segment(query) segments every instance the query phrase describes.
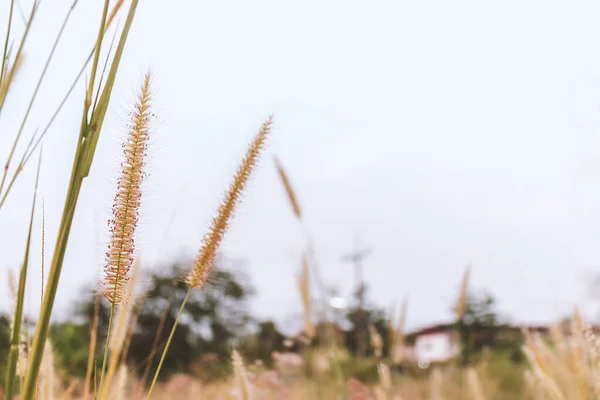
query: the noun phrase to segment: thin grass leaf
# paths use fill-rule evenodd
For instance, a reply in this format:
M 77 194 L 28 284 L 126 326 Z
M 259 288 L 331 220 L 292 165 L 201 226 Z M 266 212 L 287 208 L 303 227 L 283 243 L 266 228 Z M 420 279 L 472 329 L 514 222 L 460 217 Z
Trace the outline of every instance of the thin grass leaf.
M 17 302 L 15 309 L 15 314 L 13 320 L 13 326 L 8 361 L 8 365 L 5 382 L 6 396 L 9 400 L 13 398 L 16 372 L 19 350 L 19 344 L 21 332 L 21 323 L 23 315 L 26 282 L 32 231 L 39 178 L 41 162 L 41 151 L 40 155 L 36 177 L 28 234 L 23 263 L 20 274 Z
M 6 35 L 4 47 L 0 72 L 0 88 L 4 81 L 4 77 L 6 69 L 6 64 L 8 48 L 8 45 L 10 37 L 12 23 L 12 19 L 15 0 L 11 0 L 11 4 L 10 5 L 8 22 Z
M 15 60 L 18 60 L 22 55 L 25 43 L 27 38 L 35 16 L 41 2 L 41 0 L 35 0 L 28 20 L 22 37 L 16 54 L 15 55 Z M 8 85 L 12 82 L 15 72 L 15 68 L 11 68 L 8 74 L 5 78 Z M 2 111 L 3 102 L 0 106 L 0 112 Z
M 80 79 L 95 53 L 95 45 L 90 52 L 86 60 L 73 81 L 57 108 L 39 136 L 37 136 L 37 132 L 35 132 L 31 139 L 32 143 L 35 140 L 34 146 L 28 145 L 15 171 L 12 176 L 9 184 L 0 201 L 0 209 L 1 209 L 8 196 L 13 185 L 23 169 L 44 138 L 69 97 Z M 111 16 L 116 14 L 119 10 L 123 2 L 119 1 L 112 9 Z M 109 19 L 106 24 L 106 31 L 110 26 L 112 19 Z
M 30 113 L 42 83 L 44 79 L 50 63 L 70 17 L 78 1 L 79 0 L 74 0 L 64 19 L 61 27 L 56 37 L 53 45 L 37 83 L 20 126 L 19 130 L 15 138 L 4 168 L 2 179 L 0 182 L 0 192 L 2 192 L 5 182 L 10 164 L 19 141 Z M 15 68 L 12 68 L 8 76 L 9 82 L 12 78 Z M 18 52 L 16 60 L 21 56 Z M 36 8 L 34 5 L 34 12 Z
M 96 42 L 93 63 L 87 91 L 86 94 L 84 117 L 87 122 L 89 108 L 91 105 L 91 98 L 94 86 L 95 78 L 97 70 L 101 47 L 106 27 L 106 20 L 108 12 L 109 0 L 105 0 L 103 10 L 100 26 Z
M 79 172 L 80 178 L 82 179 L 88 176 L 90 170 L 99 136 L 106 114 L 119 65 L 124 49 L 129 31 L 132 24 L 135 13 L 139 0 L 133 0 L 124 27 L 107 79 L 105 86 L 99 99 L 97 107 L 93 113 L 90 121 L 86 139 L 86 145 L 83 151 L 81 169 Z
M 92 368 L 94 365 L 94 357 L 96 352 L 97 336 L 99 317 L 100 296 L 96 296 L 96 299 L 94 308 L 93 321 L 90 334 L 90 349 L 88 355 L 87 368 L 84 383 L 83 396 L 84 394 L 83 400 L 87 400 L 89 394 L 90 384 L 92 373 Z M 95 388 L 95 382 L 94 385 Z

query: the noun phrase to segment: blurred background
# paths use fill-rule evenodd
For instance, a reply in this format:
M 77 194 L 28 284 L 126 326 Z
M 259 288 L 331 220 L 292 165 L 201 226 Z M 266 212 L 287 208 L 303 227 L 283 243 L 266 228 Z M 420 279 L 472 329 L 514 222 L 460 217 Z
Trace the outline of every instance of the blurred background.
M 168 301 L 173 280 L 187 270 L 249 141 L 267 116 L 274 113 L 274 130 L 221 248 L 217 276 L 187 318 L 187 326 L 194 338 L 172 356 L 228 352 L 230 339 L 241 340 L 262 331 L 277 346 L 253 349 L 255 356 L 283 350 L 282 339 L 303 331 L 303 308 L 297 280 L 308 247 L 317 266 L 310 276 L 314 299 L 333 307 L 340 329 L 348 335 L 351 350 L 359 353 L 360 341 L 354 334 L 372 324 L 383 332 L 391 310 L 408 298 L 407 333 L 451 323 L 465 270 L 470 267 L 469 286 L 474 304 L 493 298 L 493 313 L 505 324 L 543 327 L 571 315 L 576 304 L 590 321 L 598 318 L 600 295 L 598 287 L 600 203 L 600 56 L 598 48 L 600 5 L 594 2 L 505 1 L 497 4 L 468 1 L 305 1 L 297 4 L 273 1 L 144 1 L 140 4 L 119 72 L 97 153 L 78 205 L 53 314 L 54 329 L 74 329 L 72 336 L 83 338 L 93 311 L 93 289 L 101 277 L 116 179 L 119 173 L 120 145 L 139 82 L 149 68 L 153 74 L 154 104 L 148 166 L 136 243 L 147 299 L 139 323 L 155 328 L 163 305 Z M 38 194 L 44 203 L 46 262 L 51 258 L 74 154 L 85 85 L 84 74 L 45 139 Z M 51 117 L 60 99 L 82 66 L 95 39 L 103 2 L 78 2 L 23 132 L 27 139 Z M 41 5 L 0 122 L 0 159 L 5 159 L 64 15 L 73 3 L 69 0 L 44 1 Z M 33 163 L 26 168 L 2 210 L 0 221 L 0 277 L 19 268 L 23 256 L 35 169 Z M 33 322 L 39 311 L 40 272 L 35 268 L 29 270 L 25 315 Z M 301 222 L 295 217 L 275 163 L 275 155 L 288 176 L 303 213 Z M 18 0 L 12 30 L 22 35 L 32 0 Z M 153 340 L 142 331 L 130 354 L 141 358 Z M 41 243 L 41 212 L 36 210 L 32 242 Z M 69 369 L 88 359 L 86 352 L 65 362 Z M 0 311 L 10 313 L 11 299 L 0 295 Z M 190 357 L 169 366 L 174 371 L 189 367 Z M 41 253 L 33 250 L 30 264 L 41 265 Z M 8 4 L 1 4 L 0 21 L 8 20 Z M 368 311 L 368 321 L 362 320 L 357 311 Z M 115 20 L 120 29 L 125 14 Z

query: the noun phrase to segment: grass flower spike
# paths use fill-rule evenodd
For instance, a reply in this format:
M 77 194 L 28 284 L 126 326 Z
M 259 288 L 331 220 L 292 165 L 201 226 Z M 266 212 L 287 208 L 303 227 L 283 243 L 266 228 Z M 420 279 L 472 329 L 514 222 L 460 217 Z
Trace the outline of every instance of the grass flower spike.
M 239 392 L 241 400 L 251 400 L 252 398 L 250 384 L 248 378 L 246 369 L 244 365 L 244 361 L 238 352 L 234 349 L 232 352 L 232 362 L 234 375 L 234 379 L 236 384 L 236 388 Z
M 199 251 L 192 270 L 186 279 L 187 286 L 201 288 L 206 281 L 215 258 L 217 250 L 228 227 L 231 218 L 240 199 L 241 195 L 251 173 L 254 168 L 264 146 L 267 138 L 272 128 L 272 115 L 263 124 L 259 132 L 253 140 L 245 156 L 234 177 L 234 179 L 226 195 L 224 200 L 219 207 L 217 215 L 212 221 L 209 231 L 204 238 L 202 245 Z
M 465 269 L 463 275 L 459 295 L 454 309 L 457 319 L 462 319 L 466 311 L 467 304 L 468 300 L 468 287 L 470 274 L 471 270 L 470 266 Z
M 285 171 L 278 158 L 276 156 L 274 159 L 276 166 L 277 170 L 291 205 L 293 211 L 295 215 L 298 219 L 301 219 L 302 214 L 300 206 L 298 200 L 292 187 L 289 179 Z
M 310 280 L 308 262 L 305 255 L 302 260 L 302 268 L 301 273 L 298 277 L 298 285 L 302 301 L 304 321 L 304 332 L 310 340 L 317 334 L 312 319 L 312 302 L 310 294 Z
M 146 154 L 150 116 L 150 104 L 151 100 L 150 85 L 150 75 L 148 72 L 145 77 L 135 108 L 132 113 L 128 136 L 122 146 L 125 159 L 121 165 L 121 175 L 117 182 L 117 191 L 113 205 L 113 215 L 109 223 L 111 238 L 106 255 L 105 277 L 103 295 L 111 304 L 119 304 L 124 301 L 126 285 L 129 278 L 129 272 L 133 262 L 133 256 L 135 245 L 134 233 L 138 222 L 138 217 L 142 194 L 141 185 L 145 176 L 143 171 L 146 161 Z
M 188 289 L 163 350 L 162 355 L 146 397 L 149 400 L 156 384 L 167 352 L 170 346 L 175 331 L 186 304 L 190 296 L 192 289 L 203 287 L 207 280 L 219 246 L 229 225 L 230 220 L 240 200 L 241 195 L 265 145 L 267 137 L 271 133 L 273 117 L 269 117 L 262 125 L 260 131 L 256 134 L 235 174 L 231 185 L 218 209 L 217 215 L 213 219 L 208 232 L 205 236 L 191 271 L 185 279 Z

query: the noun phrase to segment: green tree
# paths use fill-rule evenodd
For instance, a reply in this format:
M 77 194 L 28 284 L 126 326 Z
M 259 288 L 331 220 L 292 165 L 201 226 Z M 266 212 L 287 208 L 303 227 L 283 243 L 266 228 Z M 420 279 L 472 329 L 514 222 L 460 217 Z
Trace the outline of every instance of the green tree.
M 211 283 L 201 290 L 193 290 L 188 301 L 163 364 L 161 377 L 166 377 L 172 373 L 190 371 L 193 363 L 200 360 L 200 355 L 208 353 L 215 355 L 217 362 L 228 362 L 231 344 L 244 335 L 247 326 L 251 321 L 248 309 L 247 299 L 252 294 L 252 290 L 244 275 L 221 269 L 215 269 L 211 279 Z M 159 355 L 175 321 L 181 303 L 187 292 L 187 285 L 182 281 L 180 271 L 184 269 L 182 264 L 176 264 L 171 267 L 167 274 L 152 274 L 148 297 L 139 319 L 129 350 L 128 360 L 135 365 L 143 365 L 148 359 L 163 312 L 167 306 L 166 319 L 159 340 Z
M 240 350 L 248 361 L 261 360 L 266 366 L 270 367 L 273 365 L 272 352 L 281 352 L 286 350 L 297 351 L 297 346 L 293 345 L 291 349 L 286 349 L 284 345 L 285 335 L 280 332 L 273 321 L 265 321 L 258 324 L 258 331 L 244 338 L 240 345 Z
M 247 301 L 253 291 L 245 275 L 220 268 L 215 268 L 208 284 L 201 290 L 193 290 L 183 313 L 161 371 L 161 377 L 165 378 L 174 373 L 191 371 L 195 364 L 202 363 L 201 355 L 208 353 L 212 354 L 211 362 L 228 362 L 231 344 L 243 337 L 247 326 L 252 320 L 249 314 Z M 157 331 L 164 313 L 164 323 L 158 341 L 158 347 L 152 358 L 152 374 L 165 344 L 187 290 L 181 272 L 189 269 L 189 263 L 178 262 L 167 268 L 157 268 L 160 273 L 151 274 L 147 287 L 148 295 L 142 309 L 129 347 L 127 361 L 137 368 L 136 372 L 141 375 L 152 351 Z M 95 301 L 94 291 L 87 287 L 82 290 L 84 300 L 76 304 L 73 321 L 55 326 L 52 337 L 58 352 L 62 353 L 63 364 L 70 374 L 80 375 L 85 373 L 90 335 L 89 330 L 93 320 Z M 97 358 L 101 359 L 108 327 L 109 311 L 108 303 L 101 299 L 99 308 Z M 220 266 L 228 262 L 222 256 L 218 261 Z M 85 350 L 86 358 L 81 355 Z
M 352 354 L 359 356 L 371 356 L 375 353 L 371 344 L 369 328 L 372 325 L 382 338 L 384 346 L 383 353 L 387 353 L 386 343 L 388 342 L 387 337 L 387 324 L 385 318 L 385 313 L 381 310 L 369 305 L 366 300 L 367 286 L 363 284 L 355 293 L 355 302 L 354 306 L 349 308 L 346 313 L 346 319 L 350 324 L 350 329 L 345 332 L 345 345 Z
M 50 337 L 55 353 L 62 368 L 68 372 L 70 376 L 75 376 L 84 377 L 86 372 L 88 356 L 90 348 L 90 326 L 86 324 L 79 324 L 75 322 L 68 321 L 66 322 L 52 325 L 50 329 Z
M 4 377 L 6 372 L 5 368 L 8 360 L 8 356 L 10 347 L 10 330 L 9 317 L 0 314 L 0 376 Z M 1 385 L 4 386 L 4 379 L 1 379 Z
M 462 317 L 456 321 L 456 328 L 458 335 L 461 348 L 461 363 L 464 365 L 468 364 L 476 358 L 484 348 L 494 348 L 498 343 L 498 338 L 502 328 L 507 326 L 501 322 L 501 319 L 495 309 L 495 299 L 489 294 L 485 293 L 479 296 L 469 292 L 466 302 L 465 311 Z

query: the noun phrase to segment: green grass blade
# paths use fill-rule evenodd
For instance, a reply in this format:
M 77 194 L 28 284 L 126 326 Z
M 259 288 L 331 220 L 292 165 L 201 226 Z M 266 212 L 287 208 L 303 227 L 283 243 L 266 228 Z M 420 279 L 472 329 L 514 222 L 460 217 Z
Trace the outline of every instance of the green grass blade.
M 42 0 L 35 0 L 34 3 L 22 37 L 16 54 L 14 59 L 17 60 L 21 57 L 26 40 L 30 31 L 30 29 L 38 8 Z M 12 82 L 13 76 L 14 78 L 15 68 L 11 68 L 10 72 L 6 78 L 8 83 Z M 1 112 L 4 102 L 0 102 L 0 111 Z
M 147 400 L 150 399 L 154 388 L 157 382 L 163 363 L 169 348 L 176 329 L 178 325 L 181 316 L 184 310 L 186 304 L 193 289 L 193 287 L 190 287 L 183 301 L 169 336 L 164 349 L 163 350 L 161 357 L 151 385 L 148 392 L 147 396 Z
M 139 0 L 132 0 L 130 8 L 113 60 L 112 64 L 107 77 L 106 83 L 98 101 L 97 107 L 94 111 L 89 124 L 89 136 L 86 141 L 86 145 L 83 151 L 82 160 L 82 168 L 79 175 L 84 179 L 89 173 L 101 129 L 105 118 L 117 73 L 127 39 L 128 34 L 131 27 Z
M 4 168 L 2 179 L 0 182 L 0 192 L 2 192 L 7 175 L 9 166 L 25 126 L 27 120 L 47 71 L 50 63 L 70 17 L 78 1 L 79 0 L 75 0 L 64 18 L 63 23 L 56 37 L 53 45 L 37 83 L 22 121 L 16 137 Z M 9 80 L 14 70 L 14 67 L 9 75 Z
M 17 176 L 22 170 L 24 165 L 22 161 L 23 160 L 21 160 L 12 178 L 4 194 L 1 198 L 0 203 L 0 210 L 13 186 Z M 34 135 L 31 137 L 26 149 L 26 151 L 30 149 L 32 144 L 35 137 L 35 132 Z M 36 132 L 37 134 L 37 129 Z
M 32 400 L 35 393 L 36 383 L 42 359 L 43 349 L 48 333 L 50 319 L 56 294 L 74 215 L 83 181 L 90 169 L 101 128 L 107 109 L 119 64 L 125 45 L 128 33 L 133 21 L 138 0 L 133 0 L 129 12 L 111 68 L 107 81 L 98 104 L 98 112 L 93 113 L 88 133 L 83 128 L 80 133 L 66 197 L 53 256 L 51 263 L 43 302 L 32 346 L 32 350 L 24 385 L 22 399 L 27 400 Z
M 33 146 L 28 146 L 28 148 L 23 154 L 18 166 L 13 174 L 11 178 L 10 183 L 1 198 L 0 203 L 0 209 L 1 209 L 14 183 L 34 153 L 40 145 L 58 115 L 80 79 L 95 53 L 95 45 L 90 52 L 86 60 L 66 93 L 63 97 L 59 105 L 46 125 L 37 138 L 35 133 L 32 139 L 36 141 Z M 112 42 L 108 53 L 110 54 L 113 45 Z M 107 58 L 104 68 L 108 65 L 108 55 Z M 101 82 L 104 75 L 104 69 L 101 77 Z M 101 88 L 98 85 L 98 94 Z M 97 94 L 96 99 L 99 97 Z M 95 109 L 96 105 L 92 108 Z M 114 35 L 113 42 L 115 37 Z
M 17 303 L 15 309 L 8 362 L 5 385 L 6 393 L 6 398 L 11 399 L 13 398 L 16 371 L 19 349 L 21 323 L 23 312 L 25 293 L 31 238 L 37 193 L 41 162 L 41 151 L 40 153 L 34 191 L 27 241 L 23 263 L 20 274 Z
M 100 24 L 100 28 L 98 34 L 95 47 L 94 57 L 88 89 L 86 93 L 85 109 L 84 116 L 87 122 L 88 111 L 91 104 L 91 98 L 94 86 L 95 80 L 102 43 L 104 37 L 104 33 L 106 28 L 106 21 L 108 10 L 109 0 L 105 0 L 104 5 L 103 12 Z
M 1 67 L 0 74 L 0 88 L 1 86 L 2 81 L 3 82 L 5 71 L 5 65 L 7 57 L 8 46 L 10 35 L 12 23 L 12 20 L 14 5 L 15 0 L 11 0 L 7 30 L 4 47 Z
M 95 99 L 94 103 L 92 107 L 92 113 L 96 109 L 98 100 L 100 96 L 100 90 L 101 90 L 109 60 L 110 58 L 116 37 L 117 32 L 115 29 L 115 32 L 111 41 L 111 43 L 108 49 L 103 67 L 95 97 Z

